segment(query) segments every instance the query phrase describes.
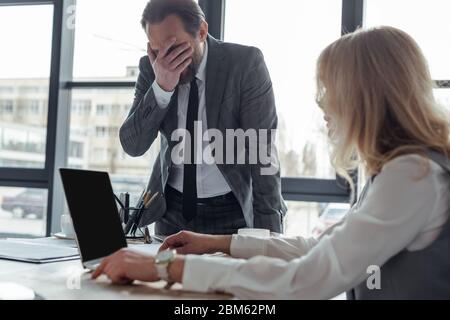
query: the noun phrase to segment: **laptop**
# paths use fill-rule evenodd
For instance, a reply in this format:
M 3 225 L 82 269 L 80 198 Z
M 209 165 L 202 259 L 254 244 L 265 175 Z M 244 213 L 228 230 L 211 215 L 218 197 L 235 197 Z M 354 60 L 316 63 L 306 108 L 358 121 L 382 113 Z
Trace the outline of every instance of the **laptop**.
M 127 247 L 127 243 L 118 212 L 110 179 L 108 173 L 104 172 L 89 171 L 63 168 L 65 169 L 59 169 L 70 214 L 72 219 L 81 260 L 84 267 L 91 270 L 95 270 L 100 263 L 102 259 L 123 248 Z

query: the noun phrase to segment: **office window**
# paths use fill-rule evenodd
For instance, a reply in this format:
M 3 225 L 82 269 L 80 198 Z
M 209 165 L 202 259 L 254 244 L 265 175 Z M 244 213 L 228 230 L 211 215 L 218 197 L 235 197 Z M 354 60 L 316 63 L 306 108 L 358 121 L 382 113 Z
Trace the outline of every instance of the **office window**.
M 119 127 L 115 126 L 111 126 L 113 127 L 109 127 L 108 134 L 109 132 L 109 137 L 114 139 L 117 140 L 118 140 L 119 136 Z
M 0 238 L 14 235 L 33 236 L 41 236 L 45 235 L 47 196 L 47 191 L 42 189 L 18 188 L 0 187 Z
M 105 111 L 107 111 L 107 106 L 105 105 L 97 105 L 96 112 L 96 114 L 99 116 L 106 115 L 109 114 Z
M 269 0 L 226 0 L 224 37 L 226 41 L 256 46 L 263 52 L 273 83 L 279 119 L 279 141 L 278 148 L 282 169 L 282 176 L 295 177 L 306 177 L 334 179 L 335 173 L 330 164 L 325 126 L 322 113 L 315 103 L 315 63 L 322 49 L 330 43 L 340 37 L 342 1 L 318 0 L 314 1 L 298 0 L 282 0 L 274 2 Z M 311 30 L 321 30 L 315 33 Z
M 69 148 L 69 158 L 82 159 L 84 154 L 84 146 L 82 142 L 72 141 L 70 141 Z
M 70 122 L 70 141 L 75 149 L 67 161 L 70 167 L 93 170 L 106 171 L 110 174 L 114 190 L 117 193 L 129 191 L 135 201 L 142 189 L 146 187 L 153 165 L 159 151 L 159 138 L 143 157 L 133 158 L 125 154 L 119 139 L 119 129 L 129 113 L 134 96 L 134 88 L 128 89 L 74 89 L 72 93 L 72 109 L 75 101 L 89 101 L 96 106 L 96 110 L 83 118 L 72 116 Z M 110 80 L 106 76 L 105 81 Z
M 111 115 L 118 114 L 120 113 L 121 106 L 117 104 L 115 104 L 111 106 Z
M 117 114 L 121 112 L 121 106 L 117 104 L 111 105 L 98 104 L 96 110 L 96 115 L 99 116 L 111 116 Z
M 87 116 L 90 114 L 91 110 L 91 101 L 89 100 L 75 100 L 74 102 L 73 100 L 71 111 L 71 116 L 78 117 L 76 116 L 83 117 Z
M 14 92 L 14 88 L 9 86 L 0 86 L 0 94 L 8 93 L 12 93 Z
M 114 0 L 78 0 L 76 10 L 75 54 L 74 59 L 74 78 L 77 79 L 110 77 L 120 81 L 124 78 L 135 80 L 137 76 L 135 69 L 138 65 L 140 57 L 146 55 L 147 39 L 140 25 L 141 16 L 147 0 L 122 1 Z M 102 22 L 98 23 L 100 18 Z
M 117 141 L 119 128 L 115 127 L 109 127 L 103 126 L 99 126 L 95 128 L 96 130 L 96 137 L 99 138 L 110 138 L 114 140 L 115 141 Z
M 443 88 L 441 89 L 436 89 L 434 90 L 435 94 L 435 96 L 439 104 L 444 107 L 450 112 L 450 88 Z
M 74 66 L 74 78 L 79 81 L 87 78 L 97 80 L 106 76 L 118 81 L 125 79 L 133 81 L 137 79 L 139 58 L 146 55 L 148 40 L 140 24 L 141 17 L 148 0 L 135 0 L 131 1 L 115 0 L 77 0 Z
M 16 167 L 37 168 L 42 167 L 45 162 L 45 146 L 46 142 L 45 137 L 45 128 L 31 125 L 25 126 L 21 124 L 7 123 L 3 123 L 0 127 L 0 167 Z
M 450 1 L 446 0 L 366 0 L 365 19 L 365 26 L 390 25 L 401 29 L 409 33 L 419 44 L 428 60 L 433 78 L 436 80 L 450 80 L 450 69 L 448 65 L 450 54 L 450 25 L 448 22 L 448 17 L 450 10 Z
M 0 114 L 10 115 L 13 114 L 13 100 L 9 99 L 7 100 L 0 100 Z
M 107 127 L 103 127 L 102 126 L 94 128 L 96 129 L 95 134 L 96 132 L 96 137 L 98 138 L 102 138 L 107 137 L 108 129 Z
M 18 106 L 19 112 L 20 112 L 25 116 L 29 115 L 36 116 L 42 116 L 44 119 L 47 115 L 47 113 L 42 106 L 45 101 L 35 100 L 24 100 L 18 102 Z
M 110 156 L 110 150 L 103 148 L 95 148 L 93 151 L 92 157 L 92 161 L 97 162 L 106 162 L 108 159 L 109 154 Z
M 45 91 L 42 87 L 38 86 L 20 86 L 17 91 L 20 93 L 25 94 L 29 94 L 38 93 L 44 91 Z
M 340 221 L 347 213 L 350 207 L 349 204 L 335 203 L 298 202 L 286 201 L 289 210 L 285 217 L 284 222 L 285 228 L 284 232 L 286 236 L 318 237 L 321 234 L 328 228 Z
M 0 166 L 7 167 L 43 168 L 45 163 L 46 138 L 47 130 L 47 110 L 51 52 L 53 5 L 23 5 L 21 6 L 0 6 L 0 42 L 2 46 L 0 53 L 0 131 L 2 135 L 0 142 Z
M 131 108 L 131 102 L 130 104 L 126 104 L 122 105 L 122 111 L 121 111 L 124 116 L 126 117 L 128 114 Z

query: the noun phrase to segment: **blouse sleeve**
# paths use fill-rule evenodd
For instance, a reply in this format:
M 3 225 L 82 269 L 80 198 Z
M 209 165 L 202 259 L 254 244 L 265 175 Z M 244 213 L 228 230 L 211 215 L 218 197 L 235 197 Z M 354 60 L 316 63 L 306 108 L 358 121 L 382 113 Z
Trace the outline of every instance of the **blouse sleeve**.
M 436 176 L 428 172 L 424 172 L 423 159 L 417 156 L 402 156 L 388 163 L 374 181 L 365 199 L 358 208 L 348 215 L 344 223 L 322 238 L 303 256 L 302 240 L 298 250 L 300 257 L 289 260 L 260 256 L 255 256 L 248 260 L 193 256 L 187 256 L 183 278 L 184 289 L 203 292 L 216 291 L 224 291 L 243 299 L 324 299 L 331 298 L 353 287 L 363 281 L 367 275 L 367 268 L 372 265 L 380 266 L 414 240 L 426 224 L 428 216 L 435 206 L 439 186 L 436 182 Z M 288 245 L 284 242 L 277 242 L 283 245 L 275 247 L 290 248 L 278 256 L 284 258 L 294 256 L 296 242 L 292 242 Z M 255 253 L 267 253 L 268 240 L 264 245 L 260 245 Z M 240 242 L 238 238 L 232 250 L 239 251 L 236 247 Z

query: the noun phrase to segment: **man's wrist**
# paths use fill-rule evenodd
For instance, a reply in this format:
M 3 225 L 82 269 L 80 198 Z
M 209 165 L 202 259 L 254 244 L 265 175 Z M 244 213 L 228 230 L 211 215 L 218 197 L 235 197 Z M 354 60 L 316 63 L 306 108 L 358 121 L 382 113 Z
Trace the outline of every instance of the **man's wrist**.
M 152 86 L 155 97 L 159 107 L 164 108 L 168 106 L 173 95 L 174 91 L 170 92 L 165 91 L 157 82 L 155 80 Z
M 157 86 L 158 86 L 160 90 L 164 92 L 166 94 L 173 94 L 175 90 L 175 88 L 168 88 L 167 86 L 160 84 L 156 79 L 155 82 Z
M 225 253 L 226 254 L 230 255 L 230 247 L 232 238 L 233 237 L 229 235 L 226 235 L 222 236 L 216 236 L 215 241 L 216 239 L 216 243 L 215 247 L 216 251 Z

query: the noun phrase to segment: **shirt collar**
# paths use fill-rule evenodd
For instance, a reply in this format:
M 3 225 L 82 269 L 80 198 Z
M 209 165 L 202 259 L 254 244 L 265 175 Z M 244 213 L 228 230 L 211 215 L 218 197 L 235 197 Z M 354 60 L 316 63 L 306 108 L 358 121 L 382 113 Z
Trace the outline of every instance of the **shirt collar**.
M 204 82 L 205 82 L 206 78 L 206 68 L 208 56 L 208 44 L 206 40 L 205 39 L 204 51 L 203 56 L 196 75 L 196 78 Z

